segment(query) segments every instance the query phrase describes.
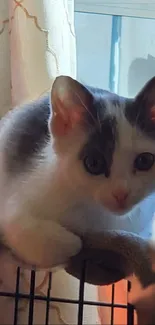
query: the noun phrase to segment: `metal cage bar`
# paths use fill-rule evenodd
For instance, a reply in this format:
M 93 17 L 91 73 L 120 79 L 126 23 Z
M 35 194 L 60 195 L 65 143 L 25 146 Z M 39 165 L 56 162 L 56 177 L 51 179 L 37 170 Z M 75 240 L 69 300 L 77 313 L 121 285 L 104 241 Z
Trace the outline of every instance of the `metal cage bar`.
M 29 302 L 28 325 L 33 325 L 34 303 L 38 300 L 44 301 L 46 305 L 45 319 L 45 323 L 43 325 L 49 325 L 49 314 L 50 306 L 52 302 L 56 302 L 68 304 L 73 304 L 78 306 L 77 325 L 83 325 L 83 311 L 85 305 L 90 306 L 100 306 L 105 308 L 110 307 L 111 309 L 111 325 L 115 324 L 114 323 L 114 312 L 115 308 L 126 309 L 127 313 L 127 325 L 134 325 L 134 308 L 131 304 L 126 304 L 128 305 L 115 303 L 115 284 L 112 285 L 112 292 L 111 303 L 102 302 L 94 301 L 88 301 L 84 299 L 85 274 L 86 266 L 86 262 L 82 268 L 81 273 L 81 277 L 79 287 L 79 297 L 77 300 L 73 299 L 57 298 L 52 296 L 52 274 L 53 273 L 49 272 L 49 276 L 48 283 L 47 294 L 46 296 L 36 295 L 35 292 L 35 271 L 33 270 L 31 271 L 30 284 L 30 289 L 29 294 L 24 294 L 20 292 L 20 282 L 21 272 L 19 266 L 17 269 L 17 274 L 15 288 L 15 292 L 4 292 L 0 291 L 0 297 L 9 297 L 14 298 L 15 303 L 14 308 L 14 320 L 13 324 L 18 325 L 18 308 L 19 300 L 23 299 L 27 299 Z M 130 283 L 128 283 L 127 291 L 130 291 Z

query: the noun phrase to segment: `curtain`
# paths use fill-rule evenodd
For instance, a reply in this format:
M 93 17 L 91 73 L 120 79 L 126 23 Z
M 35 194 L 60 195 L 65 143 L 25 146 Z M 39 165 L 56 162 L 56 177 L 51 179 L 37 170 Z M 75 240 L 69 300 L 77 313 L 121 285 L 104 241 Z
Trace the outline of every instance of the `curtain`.
M 55 77 L 59 74 L 68 74 L 74 77 L 76 76 L 76 56 L 75 45 L 73 0 L 18 0 L 0 0 L 0 19 L 1 23 L 0 30 L 0 44 L 1 48 L 0 53 L 0 79 L 1 77 L 0 96 L 1 114 L 7 111 L 10 107 L 35 98 L 39 96 L 50 88 Z
M 0 116 L 2 116 L 10 109 L 14 106 L 18 105 L 38 97 L 51 88 L 53 81 L 58 74 L 66 74 L 76 78 L 76 45 L 74 29 L 74 0 L 0 0 Z M 1 253 L 0 258 L 0 291 L 14 293 L 16 288 L 20 293 L 29 294 L 30 290 L 30 271 L 20 270 L 20 278 L 17 269 L 17 264 L 9 254 Z M 15 302 L 15 298 L 0 297 L 0 324 L 12 324 L 18 321 L 18 324 L 28 324 L 29 313 L 30 300 L 22 298 Z M 78 281 L 61 270 L 52 275 L 52 288 L 51 295 L 60 298 L 78 299 L 79 283 Z M 77 305 L 53 303 L 50 304 L 49 319 L 49 324 L 77 324 Z M 36 273 L 35 286 L 35 293 L 41 296 L 47 295 L 48 281 L 49 281 L 48 272 L 41 271 Z M 46 312 L 46 303 L 39 300 L 34 302 L 33 324 L 45 324 Z M 86 308 L 84 318 L 85 324 L 96 324 L 98 318 L 97 309 Z M 97 300 L 97 292 L 95 287 L 91 286 L 86 286 L 87 299 Z

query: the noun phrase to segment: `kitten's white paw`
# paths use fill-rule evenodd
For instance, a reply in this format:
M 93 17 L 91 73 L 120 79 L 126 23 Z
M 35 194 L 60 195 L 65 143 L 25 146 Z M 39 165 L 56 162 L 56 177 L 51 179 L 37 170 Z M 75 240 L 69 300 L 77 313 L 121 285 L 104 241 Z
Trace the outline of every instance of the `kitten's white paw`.
M 81 239 L 77 236 L 67 230 L 63 227 L 51 221 L 46 221 L 40 220 L 40 222 L 33 221 L 30 226 L 19 225 L 19 223 L 14 223 L 4 228 L 4 235 L 5 241 L 8 247 L 10 247 L 13 252 L 16 256 L 24 261 L 28 264 L 33 265 L 40 268 L 50 268 L 65 264 L 71 256 L 75 255 L 80 251 L 82 244 Z

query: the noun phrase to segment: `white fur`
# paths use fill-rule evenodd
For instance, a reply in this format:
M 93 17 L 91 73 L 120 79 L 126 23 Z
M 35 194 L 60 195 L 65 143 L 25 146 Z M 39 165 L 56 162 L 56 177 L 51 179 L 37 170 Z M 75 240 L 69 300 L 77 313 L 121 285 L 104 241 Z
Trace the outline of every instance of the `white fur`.
M 44 160 L 36 162 L 36 166 L 33 170 L 12 178 L 6 173 L 5 166 L 5 156 L 4 151 L 8 128 L 7 123 L 11 126 L 9 121 L 1 128 L 0 139 L 0 197 L 1 217 L 0 221 L 1 229 L 5 242 L 16 254 L 27 262 L 42 267 L 52 267 L 67 262 L 69 257 L 79 252 L 82 244 L 80 237 L 85 235 L 90 232 L 100 232 L 105 228 L 108 223 L 108 219 L 113 213 L 120 214 L 118 207 L 112 193 L 116 189 L 128 189 L 130 193 L 125 210 L 120 213 L 124 214 L 135 206 L 134 205 L 153 192 L 155 188 L 155 165 L 149 172 L 138 172 L 134 175 L 132 172 L 133 161 L 138 154 L 145 151 L 155 153 L 154 145 L 154 141 L 141 134 L 136 128 L 132 128 L 122 114 L 119 118 L 119 140 L 114 155 L 113 163 L 110 177 L 99 176 L 95 177 L 86 172 L 81 161 L 77 157 L 80 149 L 86 141 L 86 137 L 80 130 L 70 135 L 70 137 L 57 142 L 52 138 L 42 153 Z M 133 210 L 136 218 L 138 206 Z

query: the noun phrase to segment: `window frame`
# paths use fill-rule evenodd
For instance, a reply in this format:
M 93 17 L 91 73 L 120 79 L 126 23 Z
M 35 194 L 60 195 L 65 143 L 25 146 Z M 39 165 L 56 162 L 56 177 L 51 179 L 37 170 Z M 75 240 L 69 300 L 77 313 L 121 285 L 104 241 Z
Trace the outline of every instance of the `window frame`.
M 150 0 L 147 2 L 141 1 L 141 3 L 134 0 L 125 0 L 120 2 L 120 0 L 75 0 L 75 11 L 80 12 L 94 13 L 99 14 L 103 14 L 125 16 L 144 18 L 155 18 L 155 2 L 154 0 Z

